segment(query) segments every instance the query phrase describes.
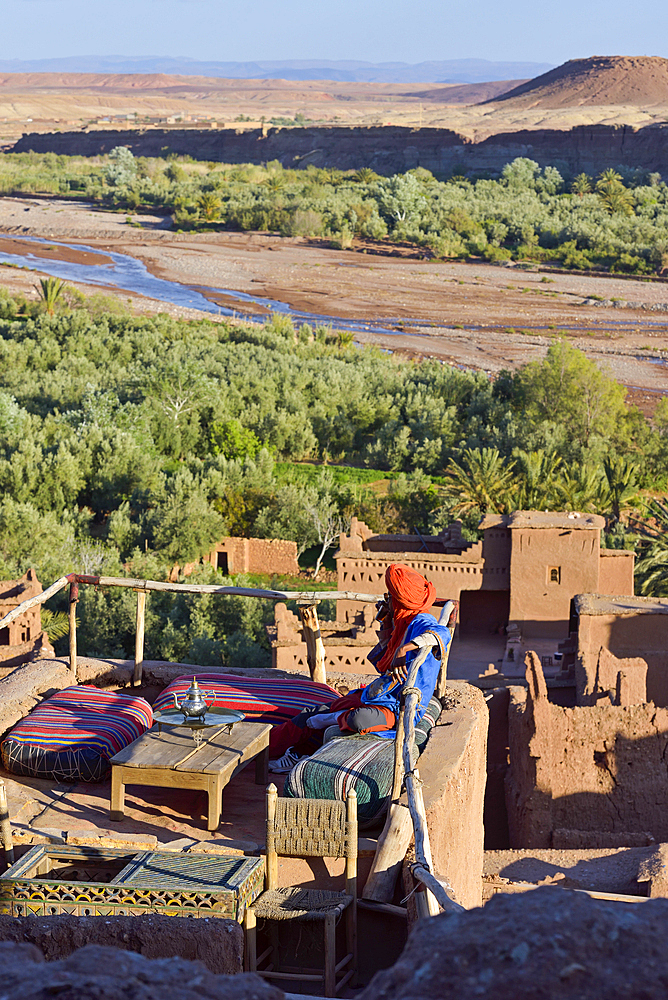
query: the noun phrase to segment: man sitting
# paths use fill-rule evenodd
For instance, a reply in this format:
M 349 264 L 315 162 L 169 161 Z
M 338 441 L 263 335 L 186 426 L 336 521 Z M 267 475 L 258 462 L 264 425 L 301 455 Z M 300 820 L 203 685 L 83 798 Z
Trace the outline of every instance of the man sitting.
M 292 720 L 274 728 L 270 738 L 270 751 L 277 757 L 269 762 L 269 769 L 275 773 L 288 773 L 303 756 L 310 755 L 322 744 L 322 735 L 325 728 L 338 724 L 342 735 L 372 733 L 381 738 L 395 739 L 402 688 L 412 661 L 421 648 L 429 647 L 430 651 L 418 671 L 415 685 L 422 693 L 416 712 L 415 723 L 422 718 L 435 689 L 442 660 L 451 638 L 450 631 L 439 623 L 428 611 L 435 599 L 435 586 L 414 570 L 400 564 L 391 564 L 386 571 L 387 594 L 378 606 L 379 642 L 367 657 L 380 675 L 370 685 L 353 691 L 327 705 L 304 710 Z

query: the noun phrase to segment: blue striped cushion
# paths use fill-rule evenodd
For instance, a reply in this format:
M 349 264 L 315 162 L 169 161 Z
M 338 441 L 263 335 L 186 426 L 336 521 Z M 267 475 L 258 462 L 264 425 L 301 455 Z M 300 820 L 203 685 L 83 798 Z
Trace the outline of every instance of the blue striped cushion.
M 69 781 L 102 781 L 109 772 L 109 759 L 138 738 L 153 725 L 151 706 L 141 697 L 104 691 L 88 686 L 72 686 L 56 694 L 37 707 L 10 732 L 1 747 L 3 767 L 11 773 Z
M 154 710 L 158 711 L 172 706 L 174 692 L 181 699 L 192 683 L 192 677 L 196 676 L 200 688 L 206 693 L 208 702 L 211 691 L 216 695 L 212 704 L 242 711 L 249 720 L 278 724 L 291 719 L 306 707 L 328 704 L 338 697 L 337 692 L 325 684 L 314 682 L 304 677 L 284 678 L 250 677 L 198 672 L 177 678 L 164 689 L 154 702 Z
M 302 759 L 287 776 L 283 794 L 287 797 L 344 800 L 348 791 L 353 787 L 357 793 L 358 819 L 362 825 L 370 825 L 384 813 L 389 802 L 393 782 L 395 741 L 369 734 L 340 737 L 326 743 L 310 757 Z M 432 698 L 423 717 L 415 728 L 416 748 L 420 753 L 426 744 L 429 732 L 441 713 L 441 704 L 436 698 Z

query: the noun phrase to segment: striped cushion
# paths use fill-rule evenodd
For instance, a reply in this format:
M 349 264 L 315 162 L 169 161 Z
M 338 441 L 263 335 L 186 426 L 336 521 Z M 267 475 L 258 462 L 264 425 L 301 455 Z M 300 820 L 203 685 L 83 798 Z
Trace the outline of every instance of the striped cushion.
M 141 697 L 104 691 L 88 686 L 72 686 L 56 694 L 37 707 L 10 732 L 1 747 L 3 767 L 12 773 L 68 781 L 102 781 L 109 772 L 109 759 L 142 735 L 153 723 L 151 706 Z
M 155 711 L 173 706 L 174 691 L 180 700 L 192 683 L 192 677 L 196 676 L 200 688 L 206 693 L 208 702 L 211 691 L 215 693 L 214 705 L 242 711 L 249 720 L 278 724 L 290 720 L 304 708 L 330 703 L 339 696 L 336 691 L 325 684 L 317 683 L 302 677 L 286 678 L 249 677 L 198 672 L 177 678 L 164 689 L 154 702 Z
M 357 794 L 359 822 L 368 826 L 384 813 L 389 802 L 393 781 L 395 742 L 368 734 L 337 738 L 325 744 L 313 755 L 300 761 L 288 775 L 284 788 L 285 797 L 344 800 L 349 790 L 353 787 Z M 436 698 L 432 698 L 423 719 L 416 725 L 415 740 L 418 753 L 422 751 L 428 739 L 429 732 L 441 713 L 441 704 Z

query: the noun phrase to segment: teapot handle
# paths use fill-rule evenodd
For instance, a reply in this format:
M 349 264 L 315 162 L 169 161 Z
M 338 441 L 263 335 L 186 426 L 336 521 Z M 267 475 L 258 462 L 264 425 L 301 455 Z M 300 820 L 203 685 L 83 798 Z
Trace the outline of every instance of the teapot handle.
M 216 697 L 216 692 L 212 690 L 213 691 L 207 692 L 209 693 L 203 692 L 203 697 L 205 701 L 209 696 L 211 699 L 210 705 L 208 707 L 213 704 L 214 704 Z

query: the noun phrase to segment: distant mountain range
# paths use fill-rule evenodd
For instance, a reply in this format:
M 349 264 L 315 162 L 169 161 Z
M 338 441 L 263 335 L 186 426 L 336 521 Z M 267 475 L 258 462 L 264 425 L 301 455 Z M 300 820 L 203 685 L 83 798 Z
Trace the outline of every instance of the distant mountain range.
M 0 60 L 0 72 L 8 73 L 63 72 L 114 73 L 158 73 L 246 79 L 328 80 L 391 83 L 437 82 L 442 83 L 476 83 L 500 80 L 512 80 L 533 78 L 553 68 L 551 64 L 527 62 L 496 62 L 479 59 L 468 59 L 424 62 L 416 64 L 396 63 L 372 63 L 348 60 L 304 60 L 237 62 L 210 62 L 184 58 L 156 57 L 93 56 L 75 56 L 63 58 L 32 60 Z

